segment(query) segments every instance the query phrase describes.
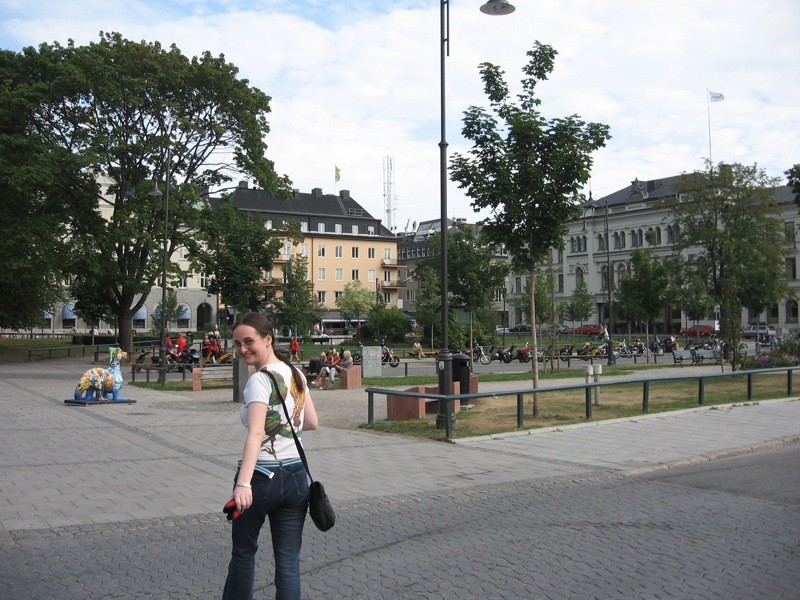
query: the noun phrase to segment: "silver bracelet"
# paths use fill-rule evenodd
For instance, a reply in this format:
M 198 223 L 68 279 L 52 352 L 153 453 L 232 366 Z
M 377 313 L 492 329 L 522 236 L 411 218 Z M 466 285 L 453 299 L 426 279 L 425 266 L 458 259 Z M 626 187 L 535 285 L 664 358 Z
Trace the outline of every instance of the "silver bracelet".
M 241 483 L 237 482 L 234 487 L 242 487 L 252 489 L 252 485 L 248 483 Z

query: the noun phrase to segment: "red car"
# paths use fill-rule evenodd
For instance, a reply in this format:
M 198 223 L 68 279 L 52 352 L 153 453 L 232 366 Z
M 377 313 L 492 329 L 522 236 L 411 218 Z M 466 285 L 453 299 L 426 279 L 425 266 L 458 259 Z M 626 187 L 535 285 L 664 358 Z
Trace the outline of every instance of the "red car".
M 596 324 L 585 324 L 579 327 L 573 328 L 572 333 L 578 335 L 597 335 L 601 334 L 602 330 L 601 326 Z
M 682 329 L 679 333 L 680 336 L 697 337 L 703 337 L 708 336 L 716 332 L 713 327 L 706 325 L 700 325 Z

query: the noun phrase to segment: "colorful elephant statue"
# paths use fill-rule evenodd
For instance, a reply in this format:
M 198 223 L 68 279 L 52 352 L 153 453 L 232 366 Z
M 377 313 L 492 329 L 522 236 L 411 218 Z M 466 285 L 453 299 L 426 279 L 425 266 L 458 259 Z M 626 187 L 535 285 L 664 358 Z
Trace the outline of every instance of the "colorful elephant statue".
M 74 392 L 74 399 L 78 401 L 127 401 L 127 399 L 120 396 L 120 391 L 124 383 L 120 366 L 120 361 L 127 357 L 127 353 L 117 347 L 110 347 L 109 369 L 105 369 L 97 367 L 90 369 L 83 374 Z

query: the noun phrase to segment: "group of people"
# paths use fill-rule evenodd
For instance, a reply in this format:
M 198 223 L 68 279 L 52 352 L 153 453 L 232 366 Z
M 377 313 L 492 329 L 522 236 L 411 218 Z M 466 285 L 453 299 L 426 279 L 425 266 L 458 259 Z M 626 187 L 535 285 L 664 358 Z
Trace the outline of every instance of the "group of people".
M 314 377 L 309 386 L 318 388 L 329 389 L 333 386 L 336 375 L 354 365 L 350 350 L 346 350 L 340 355 L 338 351 L 332 348 L 327 352 L 321 352 L 319 357 L 310 361 L 306 371 L 307 377 Z
M 205 363 L 206 362 L 216 363 L 221 353 L 221 343 L 220 336 L 218 332 L 205 334 L 201 343 L 201 361 Z

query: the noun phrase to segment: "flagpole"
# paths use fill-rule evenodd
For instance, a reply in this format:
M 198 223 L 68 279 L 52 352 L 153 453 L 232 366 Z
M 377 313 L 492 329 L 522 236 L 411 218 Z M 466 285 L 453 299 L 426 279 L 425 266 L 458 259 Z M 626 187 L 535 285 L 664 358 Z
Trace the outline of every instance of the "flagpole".
M 712 151 L 711 134 L 710 109 L 710 91 L 707 87 L 707 108 L 708 130 L 709 158 L 709 164 L 711 169 L 713 169 Z

